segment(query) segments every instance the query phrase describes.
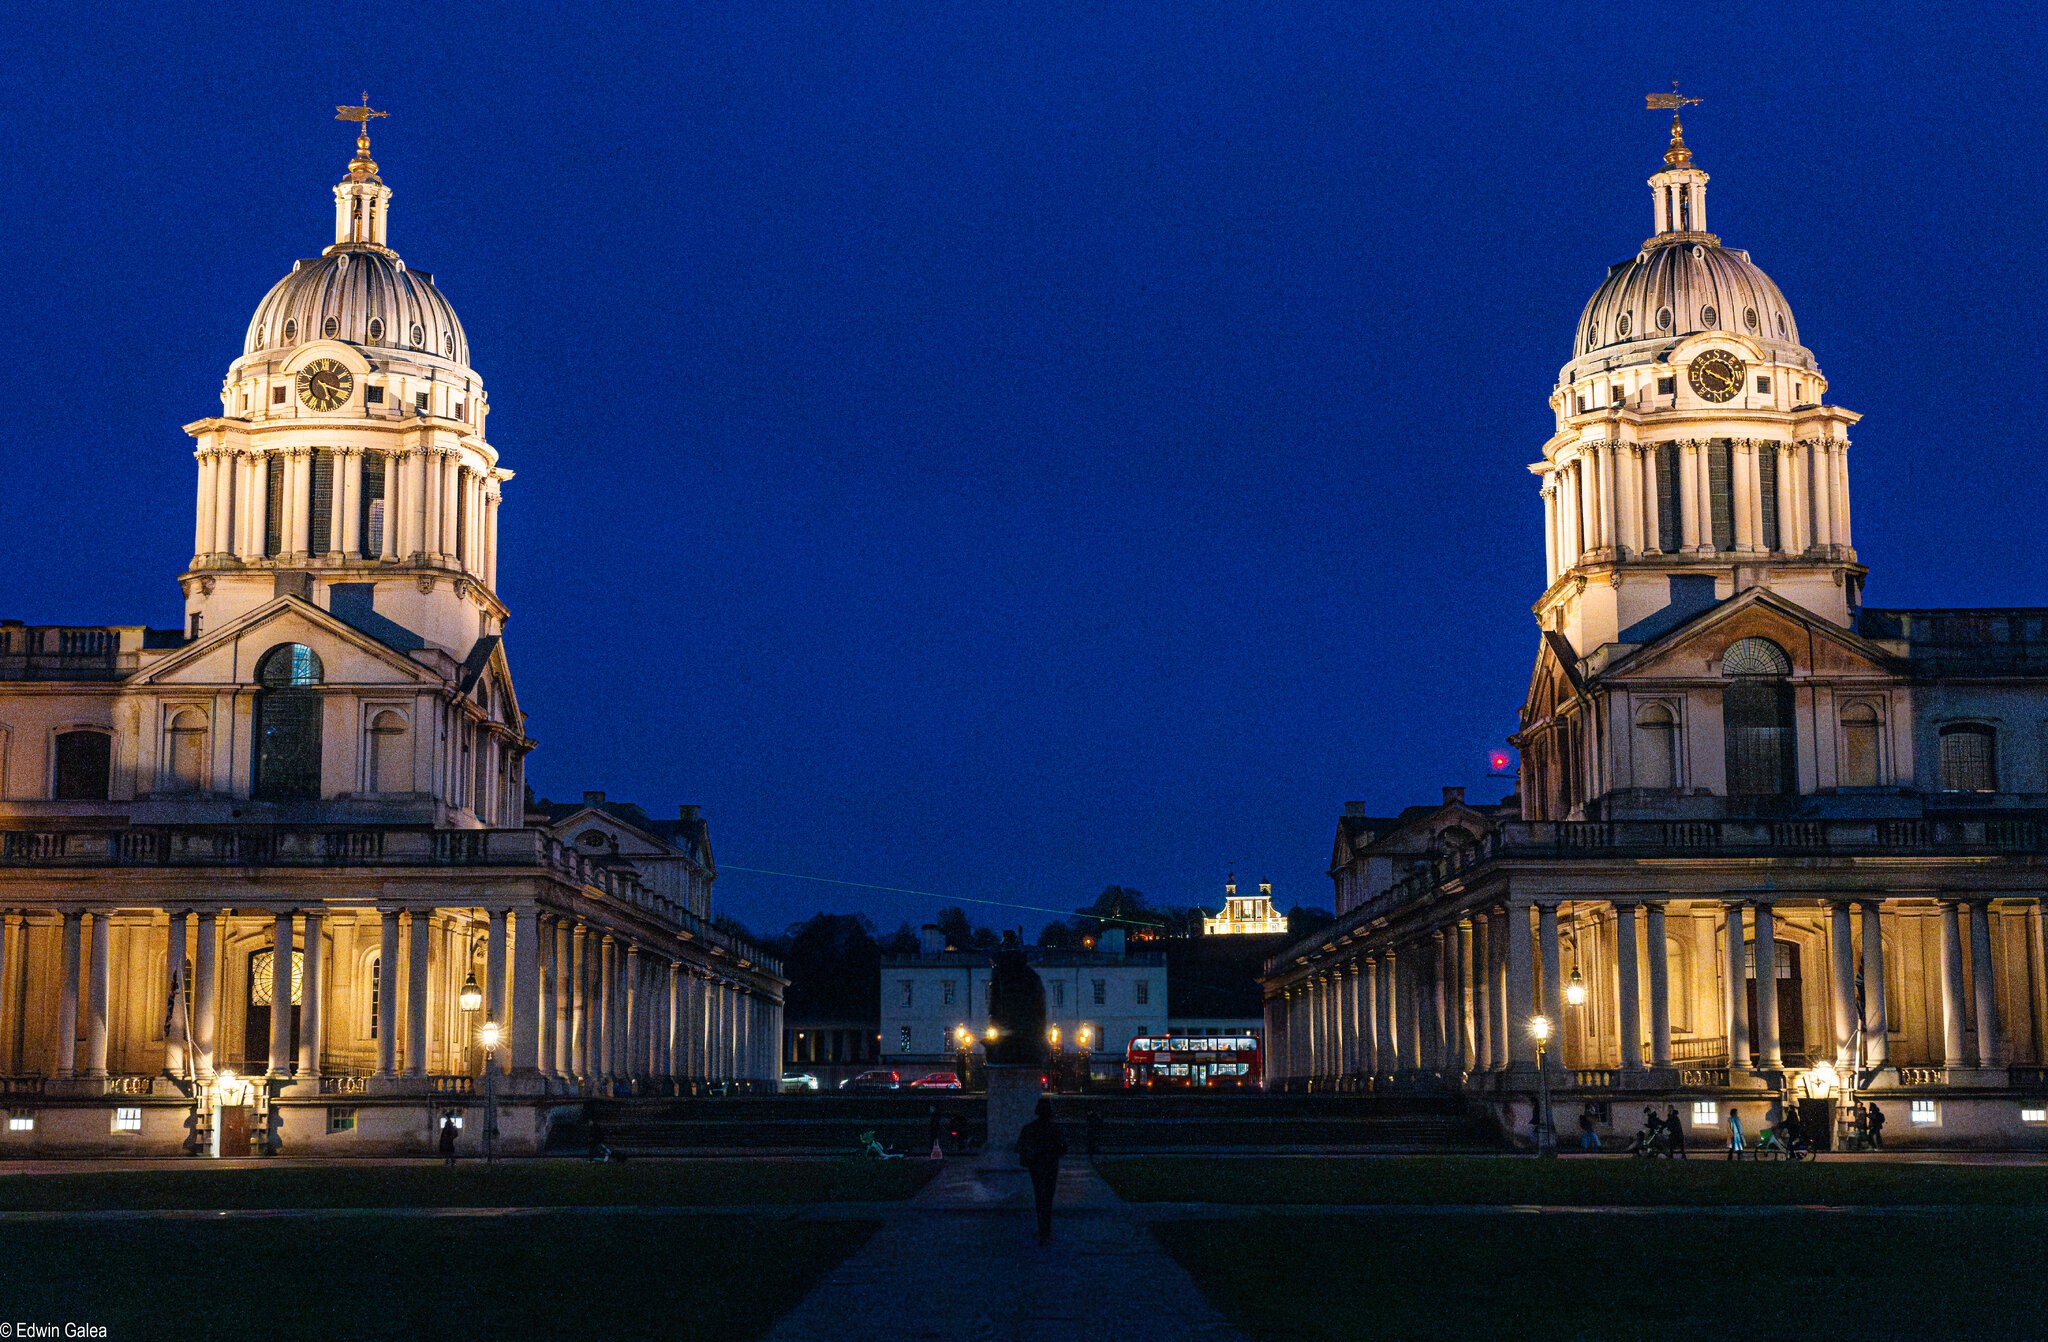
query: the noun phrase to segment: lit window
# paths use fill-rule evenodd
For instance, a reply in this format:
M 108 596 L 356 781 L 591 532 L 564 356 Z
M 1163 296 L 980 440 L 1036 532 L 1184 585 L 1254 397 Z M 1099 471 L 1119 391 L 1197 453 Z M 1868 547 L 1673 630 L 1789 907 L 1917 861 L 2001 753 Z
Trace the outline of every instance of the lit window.
M 1149 980 L 1138 980 L 1136 984 L 1136 1004 L 1145 1005 L 1149 1004 Z
M 905 1052 L 910 1051 L 912 1046 L 912 1026 L 904 1025 L 899 1028 L 899 1050 Z
M 330 1108 L 327 1112 L 327 1132 L 332 1133 L 354 1132 L 357 1124 L 357 1110 L 353 1108 Z
M 2039 1106 L 2029 1107 L 2023 1106 L 2019 1114 L 2023 1122 L 2032 1123 L 2048 1123 L 2048 1107 Z
M 1938 1102 L 1931 1099 L 1915 1099 L 1910 1101 L 1909 1117 L 1912 1123 L 1918 1125 L 1930 1125 L 1939 1123 L 1940 1119 Z
M 142 1124 L 141 1111 L 140 1107 L 117 1107 L 114 1111 L 111 1129 L 115 1132 L 140 1132 Z
M 35 1116 L 31 1111 L 11 1111 L 8 1118 L 8 1132 L 29 1132 L 35 1129 Z
M 1717 1102 L 1701 1100 L 1692 1102 L 1691 1121 L 1693 1126 L 1719 1126 Z

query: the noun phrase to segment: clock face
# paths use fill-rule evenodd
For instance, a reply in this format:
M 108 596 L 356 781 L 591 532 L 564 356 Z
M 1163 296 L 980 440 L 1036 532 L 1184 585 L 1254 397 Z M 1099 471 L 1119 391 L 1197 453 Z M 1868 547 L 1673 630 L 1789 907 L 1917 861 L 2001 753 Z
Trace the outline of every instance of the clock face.
M 322 411 L 332 410 L 346 402 L 351 393 L 353 382 L 352 374 L 345 366 L 331 359 L 321 358 L 308 363 L 297 375 L 297 388 L 300 398 L 311 408 Z
M 1717 403 L 1731 400 L 1741 389 L 1746 367 L 1743 361 L 1728 351 L 1716 349 L 1704 353 L 1690 364 L 1689 381 L 1693 390 L 1706 401 Z

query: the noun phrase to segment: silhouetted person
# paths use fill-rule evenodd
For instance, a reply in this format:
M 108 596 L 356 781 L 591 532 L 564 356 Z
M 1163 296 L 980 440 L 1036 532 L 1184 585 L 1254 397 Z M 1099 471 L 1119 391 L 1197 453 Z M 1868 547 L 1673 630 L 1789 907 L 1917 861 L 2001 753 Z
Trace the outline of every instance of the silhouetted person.
M 1867 1120 L 1870 1146 L 1873 1151 L 1883 1151 L 1882 1130 L 1887 1120 L 1881 1108 L 1874 1102 L 1868 1105 Z
M 453 1114 L 446 1112 L 438 1137 L 439 1150 L 447 1166 L 452 1167 L 456 1164 L 456 1149 L 458 1134 Z
M 1034 1119 L 1022 1128 L 1017 1144 L 1017 1153 L 1032 1182 L 1036 1215 L 1038 1244 L 1050 1243 L 1052 1206 L 1057 1185 L 1059 1162 L 1068 1149 L 1052 1117 L 1052 1107 L 1048 1099 L 1042 1098 L 1038 1102 Z
M 1671 1158 L 1686 1158 L 1685 1136 L 1678 1112 L 1675 1106 L 1668 1106 L 1663 1125 L 1667 1140 L 1667 1156 Z
M 939 1149 L 942 1127 L 942 1118 L 939 1108 L 936 1104 L 930 1104 L 928 1108 L 928 1151 Z

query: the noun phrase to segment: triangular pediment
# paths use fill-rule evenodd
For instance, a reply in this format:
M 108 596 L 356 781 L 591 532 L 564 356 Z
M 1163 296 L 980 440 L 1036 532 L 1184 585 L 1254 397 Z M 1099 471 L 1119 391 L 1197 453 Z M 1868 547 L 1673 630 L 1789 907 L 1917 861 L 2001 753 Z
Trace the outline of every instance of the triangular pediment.
M 585 806 L 547 824 L 547 828 L 562 841 L 588 856 L 669 856 L 676 852 L 675 846 L 599 807 Z M 609 839 L 608 845 L 601 847 L 585 842 L 584 836 L 594 831 Z
M 1905 671 L 1897 659 L 1875 643 L 1767 589 L 1751 588 L 1610 663 L 1598 677 L 1603 681 L 1720 679 L 1722 658 L 1731 646 L 1743 638 L 1761 638 L 1777 645 L 1791 660 L 1793 676 L 1898 676 Z
M 247 685 L 254 680 L 257 665 L 270 648 L 295 642 L 309 647 L 320 657 L 323 683 L 330 685 L 439 685 L 442 679 L 428 668 L 383 645 L 304 599 L 286 594 L 226 624 L 151 666 L 131 683 L 141 685 Z
M 1563 705 L 1581 693 L 1583 687 L 1577 668 L 1577 657 L 1562 634 L 1546 631 L 1542 636 L 1521 715 L 1524 728 L 1553 717 Z

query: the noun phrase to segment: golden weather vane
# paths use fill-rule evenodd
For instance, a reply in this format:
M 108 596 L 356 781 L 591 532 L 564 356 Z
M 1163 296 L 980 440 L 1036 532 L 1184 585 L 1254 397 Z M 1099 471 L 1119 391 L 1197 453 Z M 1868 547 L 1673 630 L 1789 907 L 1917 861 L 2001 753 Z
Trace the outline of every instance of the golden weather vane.
M 366 126 L 370 119 L 388 117 L 387 112 L 370 108 L 366 90 L 359 105 L 338 105 L 336 119 L 357 124 L 359 129 L 356 154 L 350 165 L 350 177 L 357 180 L 374 179 L 378 168 L 369 154 L 369 139 Z
M 361 124 L 366 132 L 368 119 L 388 117 L 388 112 L 373 109 L 369 106 L 367 92 L 364 91 L 360 105 L 338 105 L 336 119 Z
M 1671 143 L 1665 155 L 1667 167 L 1678 168 L 1689 166 L 1691 153 L 1683 142 L 1680 112 L 1686 106 L 1702 104 L 1703 99 L 1680 95 L 1678 81 L 1674 79 L 1670 93 L 1657 92 L 1646 95 L 1646 109 L 1651 110 L 1671 110 L 1673 114 Z

